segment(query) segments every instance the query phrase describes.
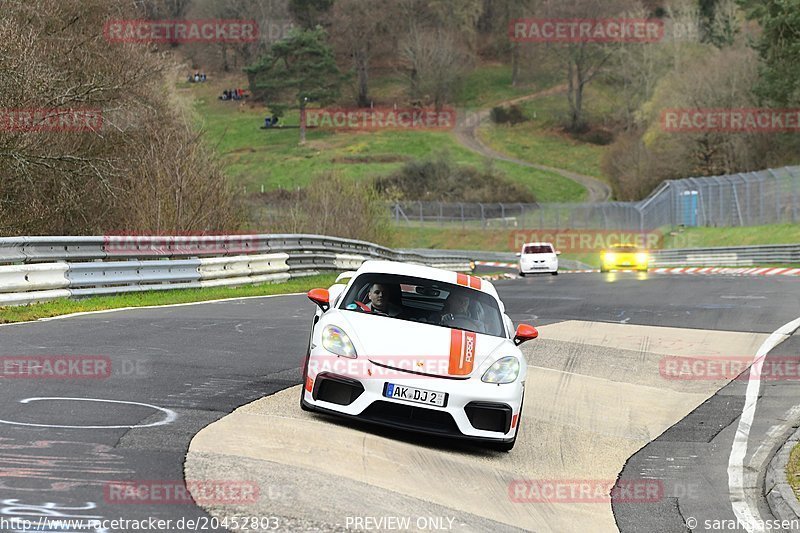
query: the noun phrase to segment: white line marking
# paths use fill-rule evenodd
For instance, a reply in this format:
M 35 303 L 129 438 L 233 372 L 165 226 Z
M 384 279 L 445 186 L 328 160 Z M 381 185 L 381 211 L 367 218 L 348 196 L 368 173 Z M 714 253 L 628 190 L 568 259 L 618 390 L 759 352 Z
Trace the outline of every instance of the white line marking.
M 730 496 L 733 511 L 739 521 L 749 533 L 764 532 L 763 521 L 759 515 L 757 506 L 752 506 L 745 496 L 744 483 L 744 459 L 747 451 L 749 435 L 753 421 L 757 403 L 761 380 L 756 376 L 760 376 L 765 356 L 776 346 L 800 327 L 800 317 L 781 327 L 770 335 L 759 348 L 754 357 L 746 390 L 745 402 L 734 439 L 728 464 L 728 480 Z
M 54 397 L 36 397 L 20 400 L 20 403 L 27 404 L 34 401 L 51 400 L 74 401 L 85 401 L 134 405 L 146 407 L 163 412 L 166 416 L 163 419 L 153 423 L 138 425 L 105 425 L 93 426 L 71 425 L 61 425 L 39 424 L 0 420 L 2 424 L 14 425 L 32 427 L 55 428 L 94 429 L 119 429 L 124 428 L 129 429 L 154 427 L 169 424 L 177 418 L 177 414 L 172 410 L 145 403 L 126 401 L 102 399 L 82 398 Z

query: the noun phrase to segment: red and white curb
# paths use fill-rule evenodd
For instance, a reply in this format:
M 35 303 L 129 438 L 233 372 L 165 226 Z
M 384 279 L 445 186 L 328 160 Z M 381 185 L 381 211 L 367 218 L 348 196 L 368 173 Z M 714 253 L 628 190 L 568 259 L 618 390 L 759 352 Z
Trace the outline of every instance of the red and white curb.
M 800 268 L 743 268 L 721 267 L 677 267 L 663 268 L 651 268 L 647 273 L 664 274 L 685 274 L 718 275 L 753 276 L 800 276 Z M 585 270 L 559 270 L 559 273 L 600 273 L 599 269 L 587 269 Z M 612 272 L 622 272 L 624 273 L 641 272 L 636 270 L 615 270 Z
M 753 267 L 736 268 L 728 267 L 672 267 L 670 268 L 657 268 L 650 270 L 655 273 L 684 274 L 717 274 L 740 275 L 755 275 L 772 276 L 776 275 L 789 276 L 800 276 L 800 268 L 793 268 L 781 267 L 777 268 Z

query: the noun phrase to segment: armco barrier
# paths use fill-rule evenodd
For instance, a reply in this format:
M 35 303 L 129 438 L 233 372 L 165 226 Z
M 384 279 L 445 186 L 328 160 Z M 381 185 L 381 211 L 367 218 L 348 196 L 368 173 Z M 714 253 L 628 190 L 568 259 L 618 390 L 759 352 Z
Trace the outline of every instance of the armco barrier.
M 471 258 L 464 255 L 438 255 L 435 251 L 424 254 L 391 250 L 368 242 L 313 235 L 234 235 L 230 236 L 145 236 L 25 237 L 0 238 L 0 305 L 17 305 L 68 297 L 116 294 L 141 291 L 228 286 L 281 281 L 325 272 L 357 269 L 366 259 L 382 259 L 425 264 L 457 271 L 469 271 Z
M 789 244 L 787 245 L 769 245 L 724 247 L 660 250 L 651 252 L 653 266 L 743 266 L 777 264 L 800 264 L 800 244 Z

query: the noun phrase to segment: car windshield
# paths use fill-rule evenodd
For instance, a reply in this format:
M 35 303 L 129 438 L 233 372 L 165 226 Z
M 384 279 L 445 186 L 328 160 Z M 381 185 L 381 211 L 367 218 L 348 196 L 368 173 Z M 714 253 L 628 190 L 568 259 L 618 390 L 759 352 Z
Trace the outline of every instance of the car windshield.
M 523 251 L 524 254 L 533 254 L 552 253 L 553 251 L 551 245 L 526 245 Z
M 490 295 L 475 289 L 427 279 L 392 274 L 370 273 L 360 275 L 355 279 L 340 305 L 340 309 L 354 312 L 374 314 L 407 321 L 418 322 L 501 337 L 506 337 L 503 325 L 502 316 L 496 300 Z

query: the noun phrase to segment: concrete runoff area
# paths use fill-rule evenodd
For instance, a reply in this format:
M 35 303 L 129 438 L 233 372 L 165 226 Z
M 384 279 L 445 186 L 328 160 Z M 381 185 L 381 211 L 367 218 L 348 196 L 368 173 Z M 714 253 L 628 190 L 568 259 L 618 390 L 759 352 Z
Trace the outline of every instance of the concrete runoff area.
M 299 385 L 245 405 L 199 432 L 191 442 L 184 469 L 187 482 L 206 479 L 247 479 L 259 484 L 261 496 L 255 503 L 237 507 L 223 504 L 204 506 L 212 516 L 254 515 L 279 517 L 286 528 L 357 529 L 388 529 L 388 518 L 409 520 L 410 530 L 430 530 L 437 526 L 458 531 L 491 531 L 520 529 L 540 531 L 617 531 L 609 498 L 589 497 L 580 489 L 588 483 L 596 492 L 608 494 L 628 458 L 696 408 L 727 383 L 727 379 L 667 379 L 660 370 L 664 356 L 699 358 L 719 356 L 735 358 L 754 354 L 766 338 L 765 334 L 573 321 L 540 326 L 540 337 L 521 346 L 530 365 L 521 425 L 516 447 L 509 453 L 495 452 L 480 446 L 412 434 L 300 411 L 299 406 Z M 554 493 L 530 493 L 529 486 L 562 490 Z

